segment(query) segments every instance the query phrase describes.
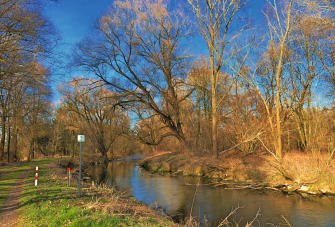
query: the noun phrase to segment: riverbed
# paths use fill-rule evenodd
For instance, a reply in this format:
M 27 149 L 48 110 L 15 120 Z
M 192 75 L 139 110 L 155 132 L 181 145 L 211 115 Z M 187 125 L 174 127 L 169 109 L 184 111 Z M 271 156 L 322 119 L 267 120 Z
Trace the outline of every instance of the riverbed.
M 89 170 L 90 175 L 97 181 L 117 188 L 126 191 L 133 196 L 139 201 L 143 202 L 155 208 L 162 209 L 176 221 L 183 220 L 192 213 L 192 216 L 197 218 L 203 223 L 207 222 L 214 226 L 218 225 L 234 208 L 240 207 L 229 220 L 238 223 L 243 226 L 247 222 L 252 220 L 259 211 L 259 215 L 255 222 L 255 226 L 287 226 L 285 219 L 293 226 L 298 226 L 335 227 L 335 197 L 325 197 L 310 196 L 306 198 L 296 194 L 288 195 L 279 192 L 268 190 L 236 190 L 226 189 L 222 187 L 214 187 L 208 184 L 205 179 L 197 177 L 169 176 L 163 176 L 155 174 L 151 174 L 139 167 L 135 161 L 116 161 L 109 163 L 107 171 L 101 167 L 97 166 Z

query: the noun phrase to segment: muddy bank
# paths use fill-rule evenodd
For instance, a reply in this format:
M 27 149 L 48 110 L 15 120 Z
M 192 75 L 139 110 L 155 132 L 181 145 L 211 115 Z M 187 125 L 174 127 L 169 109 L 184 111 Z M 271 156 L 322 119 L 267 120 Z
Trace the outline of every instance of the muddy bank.
M 170 153 L 162 155 L 146 158 L 140 162 L 140 166 L 151 173 L 175 176 L 179 175 L 186 176 L 194 176 L 206 178 L 211 185 L 216 186 L 221 186 L 230 189 L 237 189 L 278 190 L 288 194 L 297 193 L 303 196 L 335 196 L 335 172 L 333 166 L 321 175 L 312 180 L 308 179 L 306 180 L 303 175 L 295 169 L 300 169 L 308 175 L 309 169 L 305 170 L 306 166 L 306 160 L 301 160 L 301 156 L 297 157 L 286 157 L 289 161 L 283 161 L 283 166 L 288 165 L 286 174 L 290 176 L 289 179 L 281 173 L 281 171 L 272 159 L 267 154 L 252 154 L 240 156 L 234 155 L 219 158 L 218 160 L 215 156 L 203 156 L 189 155 L 174 153 Z M 292 165 L 292 159 L 295 159 L 295 163 Z M 309 168 L 314 168 L 311 163 Z

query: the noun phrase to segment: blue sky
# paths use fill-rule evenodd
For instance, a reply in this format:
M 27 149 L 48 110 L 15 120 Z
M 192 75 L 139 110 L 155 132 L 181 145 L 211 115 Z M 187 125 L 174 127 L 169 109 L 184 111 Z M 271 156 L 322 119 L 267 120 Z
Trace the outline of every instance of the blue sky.
M 67 70 L 66 67 L 70 60 L 72 51 L 76 44 L 93 31 L 94 25 L 97 20 L 109 7 L 112 1 L 110 0 L 99 0 L 95 1 L 91 0 L 59 0 L 57 1 L 51 1 L 47 3 L 43 11 L 44 15 L 54 26 L 56 31 L 60 37 L 60 40 L 55 51 L 57 52 L 62 59 L 62 64 L 65 68 L 57 69 L 53 69 L 52 82 L 53 93 L 54 95 L 53 99 L 57 102 L 60 97 L 57 91 L 59 84 L 66 82 L 70 79 L 77 76 L 82 75 L 82 72 Z
M 46 5 L 43 11 L 44 15 L 50 20 L 61 38 L 60 42 L 55 51 L 61 55 L 59 55 L 63 62 L 64 69 L 54 69 L 52 79 L 52 84 L 54 96 L 53 100 L 57 101 L 60 96 L 56 90 L 60 83 L 65 82 L 74 77 L 82 75 L 84 73 L 77 71 L 71 71 L 66 69 L 66 65 L 70 62 L 71 53 L 76 44 L 94 31 L 94 25 L 99 18 L 106 12 L 113 2 L 113 0 L 59 0 L 55 1 L 49 1 Z M 261 11 L 264 6 L 265 0 L 250 0 L 245 10 L 250 18 L 257 23 L 261 22 L 263 17 Z M 201 49 L 205 50 L 205 45 Z M 183 0 L 187 4 L 186 0 Z M 200 48 L 198 51 L 201 52 Z
M 45 16 L 53 23 L 63 39 L 63 42 L 72 45 L 79 41 L 84 37 L 91 31 L 96 20 L 108 9 L 111 4 L 112 0 L 100 0 L 96 1 L 88 0 L 59 0 L 55 2 L 50 2 L 44 10 Z

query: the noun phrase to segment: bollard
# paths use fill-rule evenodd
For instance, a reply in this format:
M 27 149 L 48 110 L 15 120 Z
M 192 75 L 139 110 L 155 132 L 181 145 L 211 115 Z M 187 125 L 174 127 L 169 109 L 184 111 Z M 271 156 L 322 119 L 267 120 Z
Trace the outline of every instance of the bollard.
M 35 186 L 37 186 L 38 176 L 38 166 L 36 166 L 35 179 Z
M 70 168 L 67 168 L 67 186 L 70 186 Z

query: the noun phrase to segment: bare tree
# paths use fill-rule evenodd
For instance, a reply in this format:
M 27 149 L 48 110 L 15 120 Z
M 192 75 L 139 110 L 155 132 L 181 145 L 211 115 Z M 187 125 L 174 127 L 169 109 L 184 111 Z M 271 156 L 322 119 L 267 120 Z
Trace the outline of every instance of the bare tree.
M 230 44 L 246 29 L 247 25 L 242 26 L 235 23 L 239 28 L 234 31 L 232 27 L 238 14 L 243 6 L 245 5 L 245 1 L 235 0 L 207 0 L 203 2 L 198 0 L 188 0 L 198 21 L 201 33 L 206 42 L 209 53 L 209 59 L 211 102 L 212 141 L 212 149 L 213 153 L 219 154 L 217 147 L 217 118 L 218 104 L 224 101 L 229 91 L 226 91 L 223 96 L 218 97 L 218 85 L 219 75 L 223 67 L 232 57 L 245 48 L 245 45 L 231 53 L 228 49 Z
M 100 85 L 96 81 L 80 79 L 75 79 L 70 81 L 67 89 L 63 90 L 65 96 L 64 98 L 65 108 L 75 115 L 71 115 L 76 119 L 77 126 L 79 130 L 85 132 L 89 137 L 102 156 L 105 164 L 109 163 L 108 162 L 107 152 L 111 151 L 113 157 L 113 151 L 111 147 L 118 137 L 124 134 L 127 134 L 129 130 L 129 123 L 127 113 L 125 112 L 119 107 L 114 104 L 118 102 L 117 96 Z M 89 85 L 94 84 L 98 86 L 94 87 Z
M 266 60 L 265 61 L 267 66 L 265 67 L 266 71 L 271 79 L 271 88 L 268 93 L 273 101 L 268 103 L 268 99 L 266 96 L 267 92 L 263 93 L 263 88 L 261 91 L 261 86 L 258 84 L 256 79 L 252 77 L 248 77 L 242 73 L 231 67 L 232 70 L 247 81 L 248 84 L 254 89 L 264 105 L 271 133 L 271 139 L 275 152 L 273 152 L 261 141 L 262 143 L 269 152 L 280 161 L 282 157 L 282 138 L 281 103 L 283 91 L 282 82 L 284 80 L 283 73 L 283 62 L 287 47 L 288 38 L 291 31 L 292 16 L 293 0 L 289 1 L 282 10 L 279 9 L 276 0 L 273 0 L 273 4 L 269 3 L 270 5 L 269 11 L 265 14 L 268 24 L 270 34 L 268 52 L 265 56 Z M 274 114 L 271 108 L 274 104 Z M 259 65 L 256 70 L 259 74 Z M 261 70 L 263 74 L 264 69 Z M 263 63 L 259 64 L 263 66 Z
M 200 61 L 196 61 L 188 75 L 188 83 L 192 84 L 195 90 L 194 97 L 196 103 L 194 107 L 197 112 L 197 117 L 196 136 L 195 147 L 198 149 L 202 149 L 203 151 L 212 149 L 211 138 L 211 112 L 212 106 L 211 99 L 211 86 L 210 79 L 211 71 L 206 59 L 202 58 Z M 231 76 L 221 71 L 217 74 L 217 87 L 216 96 L 219 101 L 216 108 L 217 114 L 217 124 L 222 127 L 222 119 L 229 108 L 226 105 L 230 95 L 231 89 L 233 85 Z M 218 139 L 219 145 L 222 140 Z M 194 115 L 193 118 L 191 121 L 194 121 Z
M 186 57 L 181 51 L 181 41 L 188 35 L 187 27 L 178 15 L 168 12 L 167 5 L 160 0 L 137 1 L 127 0 L 125 1 L 115 1 L 110 11 L 100 19 L 99 27 L 94 40 L 87 40 L 81 43 L 77 55 L 78 64 L 96 75 L 109 87 L 120 93 L 125 103 L 140 103 L 151 109 L 153 114 L 158 115 L 162 123 L 166 125 L 185 148 L 187 148 L 187 139 L 184 134 L 180 113 L 180 105 L 190 94 L 188 86 L 184 84 L 183 79 L 185 77 Z M 187 92 L 176 92 L 182 90 Z
M 32 65 L 37 62 L 37 58 L 48 52 L 51 46 L 49 40 L 51 31 L 47 21 L 42 16 L 36 0 L 5 0 L 0 2 L 0 69 L 1 111 L 2 115 L 0 119 L 1 120 L 2 132 L 0 146 L 0 159 L 4 154 L 4 145 L 7 137 L 7 152 L 9 158 L 10 144 L 11 137 L 14 137 L 14 152 L 16 149 L 17 125 L 17 116 L 27 114 L 15 108 L 27 97 L 31 95 L 28 91 L 32 86 L 33 81 L 37 82 L 36 79 L 41 78 L 34 75 L 41 73 Z M 12 122 L 15 130 L 10 133 L 10 128 L 13 127 Z M 6 130 L 8 135 L 6 136 Z
M 309 14 L 304 10 L 300 12 L 297 12 L 293 19 L 295 24 L 292 27 L 292 35 L 288 47 L 290 51 L 288 53 L 288 62 L 286 70 L 290 76 L 288 77 L 290 93 L 289 91 L 287 97 L 289 101 L 288 107 L 292 109 L 294 118 L 296 124 L 299 137 L 299 145 L 301 150 L 311 150 L 313 146 L 312 139 L 312 90 L 316 88 L 317 79 L 321 78 L 322 74 L 326 71 L 325 68 L 320 60 L 324 54 L 319 54 L 329 48 L 323 44 L 327 43 L 327 41 L 329 28 L 327 28 L 329 24 L 320 18 L 310 14 Z
M 317 1 L 311 0 L 300 0 L 299 4 L 303 6 L 303 11 L 300 17 L 300 23 L 298 23 L 302 25 L 302 30 L 306 29 L 308 35 L 313 38 L 309 40 L 309 41 L 314 49 L 313 55 L 317 55 L 320 61 L 319 65 L 320 64 L 323 69 L 322 74 L 322 78 L 326 80 L 330 86 L 330 94 L 333 95 L 335 94 L 335 34 L 334 36 L 335 28 L 335 21 L 334 17 L 335 7 L 335 2 L 328 0 Z M 307 30 L 309 29 L 305 26 L 309 24 L 314 29 Z

